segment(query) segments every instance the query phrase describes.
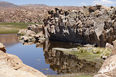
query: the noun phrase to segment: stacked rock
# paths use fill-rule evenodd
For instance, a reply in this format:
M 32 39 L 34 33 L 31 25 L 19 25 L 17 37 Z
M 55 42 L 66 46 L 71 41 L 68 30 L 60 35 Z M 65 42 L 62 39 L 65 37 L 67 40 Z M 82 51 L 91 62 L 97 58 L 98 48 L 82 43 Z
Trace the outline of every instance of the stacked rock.
M 44 36 L 42 32 L 42 25 L 36 24 L 31 24 L 29 25 L 28 25 L 27 29 L 23 29 L 19 30 L 18 34 L 17 35 L 19 39 L 19 40 L 23 40 L 23 42 L 33 42 L 37 41 L 41 38 L 44 39 Z
M 115 17 L 116 12 L 116 8 L 114 7 L 106 7 L 101 5 L 98 5 L 94 6 L 83 6 L 84 8 L 84 10 L 76 11 L 75 10 L 69 11 L 71 10 L 66 11 L 61 9 L 55 8 L 55 10 L 52 10 L 48 11 L 48 14 L 44 20 L 43 19 L 44 25 L 44 29 L 45 37 L 51 39 L 49 40 L 63 41 L 70 42 L 74 42 L 84 44 L 91 43 L 89 44 L 94 44 L 98 46 L 105 46 L 106 41 L 107 42 L 112 43 L 116 38 L 116 15 Z

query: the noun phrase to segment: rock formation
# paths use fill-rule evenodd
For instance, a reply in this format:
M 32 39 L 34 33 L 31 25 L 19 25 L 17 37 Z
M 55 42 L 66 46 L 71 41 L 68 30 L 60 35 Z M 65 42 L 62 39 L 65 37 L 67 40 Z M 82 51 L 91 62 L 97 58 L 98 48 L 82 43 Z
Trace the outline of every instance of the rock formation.
M 44 74 L 37 70 L 31 67 L 24 64 L 23 63 L 17 56 L 6 53 L 5 54 L 5 49 L 4 45 L 0 43 L 0 77 L 48 77 L 44 75 Z
M 105 60 L 97 75 L 93 76 L 96 77 L 116 77 L 116 59 L 115 61 L 116 55 L 114 55 Z
M 76 11 L 74 10 L 70 11 L 66 11 L 61 9 L 55 8 L 55 10 L 52 10 L 48 11 L 48 16 L 43 20 L 44 24 L 44 29 L 45 37 L 51 40 L 64 41 L 70 42 L 74 42 L 84 44 L 90 43 L 91 44 L 95 44 L 96 46 L 100 46 L 104 47 L 106 42 L 111 43 L 116 39 L 116 15 L 115 17 L 116 12 L 116 8 L 112 7 L 106 7 L 101 5 L 98 5 L 94 6 L 83 6 L 84 10 Z
M 104 62 L 102 66 L 98 72 L 97 75 L 93 76 L 96 77 L 116 77 L 116 72 L 115 74 L 116 70 L 116 59 L 115 61 L 116 55 L 116 39 L 114 42 L 113 40 L 113 48 L 112 46 L 112 45 L 108 44 L 107 43 L 107 47 L 112 48 L 114 49 L 113 50 L 110 56 L 110 57 L 107 58 Z
M 41 39 L 41 37 L 44 38 L 43 32 L 42 31 L 42 27 L 43 29 L 42 25 L 35 24 L 37 25 L 30 25 L 26 28 L 28 29 L 23 29 L 19 30 L 18 34 L 17 35 L 19 39 L 24 41 L 25 42 L 29 42 L 38 41 L 40 37 Z

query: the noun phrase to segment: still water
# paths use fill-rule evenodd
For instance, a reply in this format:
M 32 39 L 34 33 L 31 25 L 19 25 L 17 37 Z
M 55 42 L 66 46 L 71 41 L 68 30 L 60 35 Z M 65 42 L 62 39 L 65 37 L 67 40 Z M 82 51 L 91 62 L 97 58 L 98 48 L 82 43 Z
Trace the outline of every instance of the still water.
M 66 43 L 60 42 L 48 41 L 48 40 L 42 43 L 38 42 L 34 43 L 22 43 L 19 41 L 18 40 L 16 34 L 8 34 L 4 35 L 0 35 L 0 42 L 4 44 L 6 48 L 7 51 L 5 52 L 16 55 L 17 56 L 22 60 L 24 64 L 28 65 L 44 73 L 45 74 L 51 75 L 52 74 L 56 74 L 54 75 L 61 74 L 78 73 L 86 73 L 90 74 L 90 73 L 92 74 L 97 73 L 101 66 L 101 64 L 99 65 L 96 64 L 96 62 L 89 62 L 85 60 L 78 59 L 78 57 L 74 55 L 72 55 L 66 54 L 61 51 L 55 50 L 53 50 L 51 49 L 56 47 L 63 48 L 69 48 L 76 47 L 79 45 L 72 43 Z

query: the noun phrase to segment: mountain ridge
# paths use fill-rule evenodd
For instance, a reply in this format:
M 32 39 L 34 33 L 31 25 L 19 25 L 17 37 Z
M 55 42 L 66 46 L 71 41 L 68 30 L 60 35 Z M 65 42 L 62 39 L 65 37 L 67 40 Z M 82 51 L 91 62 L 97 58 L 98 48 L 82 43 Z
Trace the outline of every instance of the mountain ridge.
M 20 7 L 18 5 L 8 2 L 4 1 L 0 1 L 0 7 Z

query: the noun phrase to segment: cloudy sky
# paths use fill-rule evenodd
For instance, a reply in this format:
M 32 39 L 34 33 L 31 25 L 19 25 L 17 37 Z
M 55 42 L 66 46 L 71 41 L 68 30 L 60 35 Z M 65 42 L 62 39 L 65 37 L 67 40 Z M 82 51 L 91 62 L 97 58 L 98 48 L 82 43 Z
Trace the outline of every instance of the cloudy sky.
M 52 6 L 77 6 L 90 5 L 101 4 L 107 6 L 116 6 L 116 0 L 0 0 L 1 1 L 5 1 L 13 3 L 18 5 L 29 4 L 44 4 Z

